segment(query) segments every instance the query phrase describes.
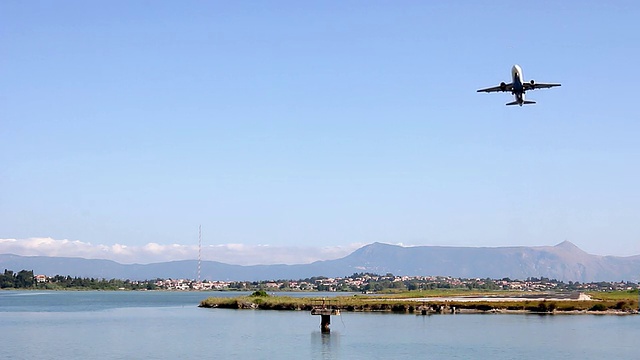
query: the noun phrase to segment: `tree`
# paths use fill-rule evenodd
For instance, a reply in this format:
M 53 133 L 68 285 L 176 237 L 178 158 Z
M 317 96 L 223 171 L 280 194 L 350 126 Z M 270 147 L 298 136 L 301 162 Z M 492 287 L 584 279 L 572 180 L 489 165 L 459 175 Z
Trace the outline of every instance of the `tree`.
M 15 284 L 17 288 L 26 288 L 33 287 L 34 281 L 34 279 L 33 270 L 29 271 L 25 270 L 22 270 L 16 275 L 16 279 Z
M 0 277 L 0 288 L 11 288 L 15 287 L 15 280 L 14 276 L 13 271 L 7 269 L 6 268 L 4 272 Z

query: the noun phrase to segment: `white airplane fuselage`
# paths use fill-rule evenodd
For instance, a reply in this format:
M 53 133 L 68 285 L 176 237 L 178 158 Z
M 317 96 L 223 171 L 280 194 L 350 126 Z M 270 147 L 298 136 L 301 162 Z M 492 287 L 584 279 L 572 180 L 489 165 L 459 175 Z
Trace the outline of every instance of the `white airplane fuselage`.
M 523 84 L 524 80 L 522 70 L 520 66 L 516 64 L 513 66 L 511 71 L 512 75 L 512 80 L 513 88 L 512 93 L 515 97 L 515 102 L 521 107 L 525 102 L 525 92 Z

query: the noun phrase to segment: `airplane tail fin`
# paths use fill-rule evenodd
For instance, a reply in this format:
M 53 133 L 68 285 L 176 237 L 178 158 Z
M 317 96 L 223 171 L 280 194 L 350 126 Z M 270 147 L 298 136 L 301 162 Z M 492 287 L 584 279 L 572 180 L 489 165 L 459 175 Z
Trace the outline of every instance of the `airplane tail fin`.
M 525 100 L 523 103 L 524 104 L 536 104 L 536 101 Z

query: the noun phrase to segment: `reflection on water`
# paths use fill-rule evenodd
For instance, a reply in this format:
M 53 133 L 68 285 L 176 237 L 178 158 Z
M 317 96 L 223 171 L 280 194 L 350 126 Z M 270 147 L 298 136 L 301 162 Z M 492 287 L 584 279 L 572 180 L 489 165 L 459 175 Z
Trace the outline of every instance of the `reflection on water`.
M 320 330 L 320 318 L 303 311 L 278 311 L 203 309 L 196 306 L 203 296 L 197 293 L 58 292 L 39 294 L 0 292 L 0 333 L 4 334 L 0 357 L 4 359 L 127 359 L 134 358 L 157 359 L 197 359 L 220 358 L 255 359 L 376 359 L 380 358 L 483 359 L 631 359 L 636 358 L 634 345 L 640 330 L 640 316 L 580 316 L 472 315 L 436 315 L 430 316 L 369 313 L 346 313 L 332 318 L 331 333 L 323 334 Z
M 337 350 L 340 348 L 338 344 L 338 334 L 332 335 L 329 333 L 317 332 L 313 334 L 321 339 L 322 346 L 320 350 L 320 354 L 322 359 L 337 359 L 338 357 Z
M 339 334 L 323 333 L 319 331 L 311 333 L 312 350 L 312 354 L 317 354 L 320 356 L 315 356 L 312 358 L 325 359 L 338 359 L 339 339 Z

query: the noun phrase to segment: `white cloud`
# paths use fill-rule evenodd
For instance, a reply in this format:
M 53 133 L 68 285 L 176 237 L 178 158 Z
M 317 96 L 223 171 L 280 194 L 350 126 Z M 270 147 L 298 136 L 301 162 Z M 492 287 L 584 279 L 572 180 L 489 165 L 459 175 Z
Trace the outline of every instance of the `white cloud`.
M 106 245 L 101 244 L 95 245 L 83 241 L 58 240 L 50 238 L 29 238 L 25 239 L 0 239 L 0 253 L 27 256 L 43 256 L 76 257 L 95 259 L 107 259 L 122 263 L 138 263 L 142 264 L 178 260 L 192 260 L 198 258 L 198 247 L 194 245 L 171 244 L 167 245 L 151 243 L 141 246 L 133 246 L 120 244 Z M 231 264 L 243 265 L 270 264 L 303 264 L 321 260 L 337 259 L 346 256 L 365 244 L 355 243 L 343 246 L 321 247 L 310 247 L 235 244 L 203 245 L 201 254 L 202 260 L 211 260 Z

